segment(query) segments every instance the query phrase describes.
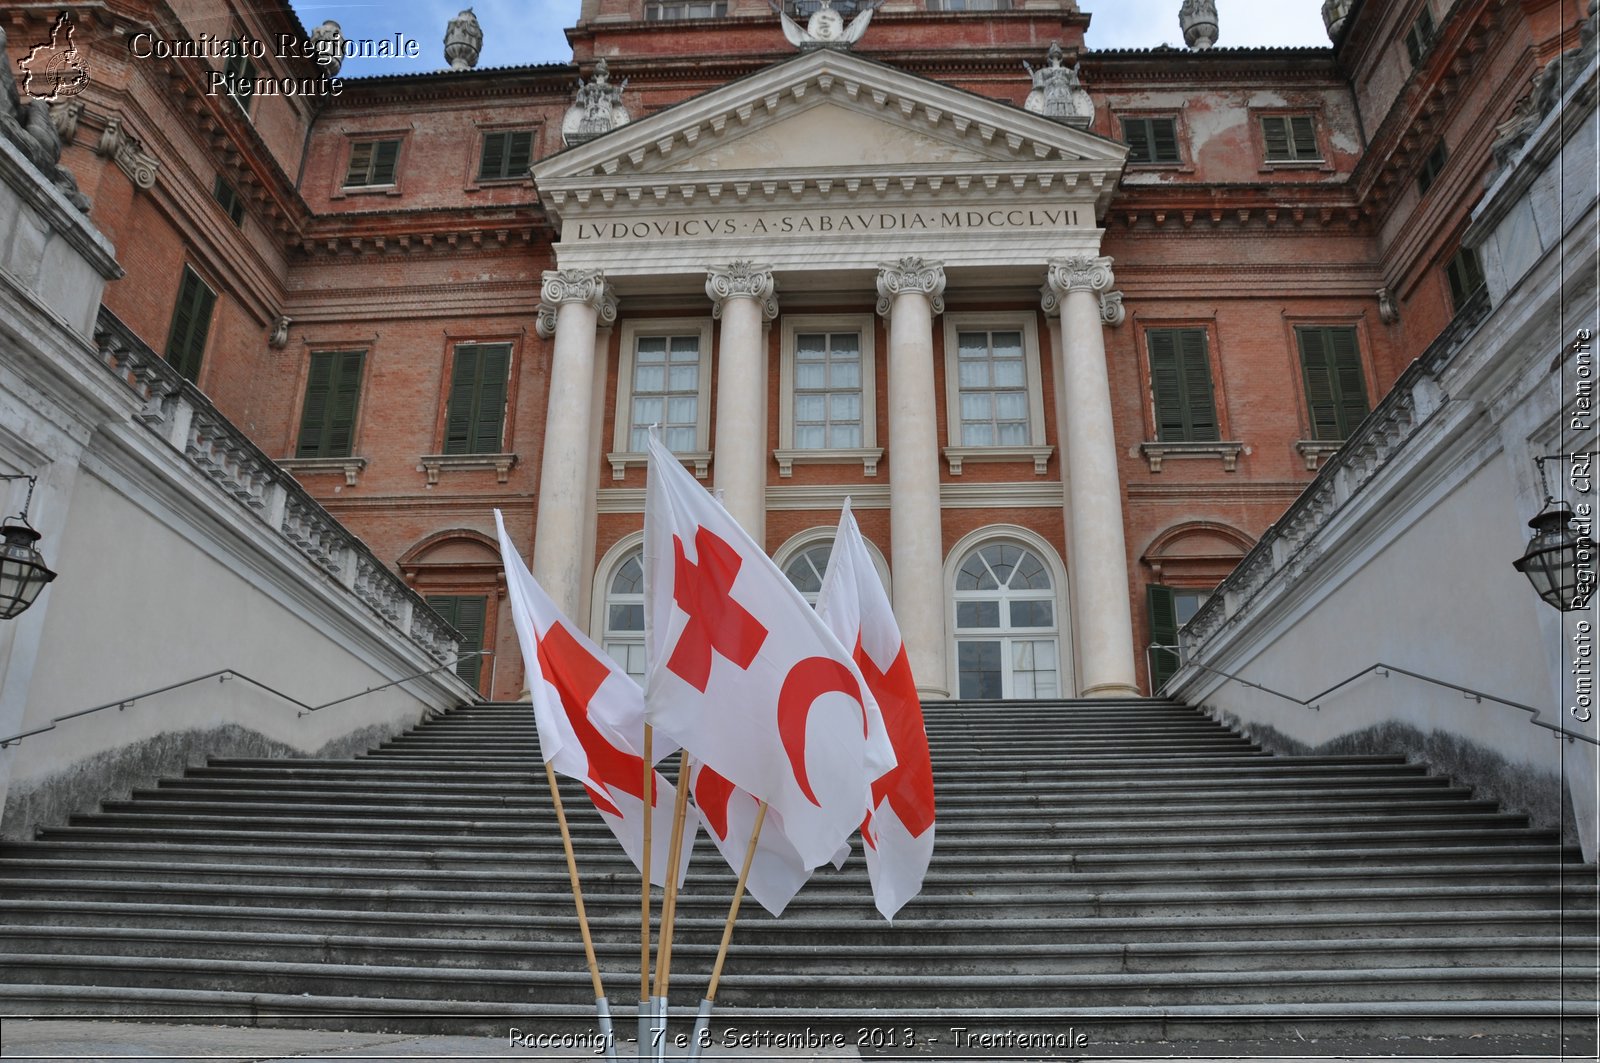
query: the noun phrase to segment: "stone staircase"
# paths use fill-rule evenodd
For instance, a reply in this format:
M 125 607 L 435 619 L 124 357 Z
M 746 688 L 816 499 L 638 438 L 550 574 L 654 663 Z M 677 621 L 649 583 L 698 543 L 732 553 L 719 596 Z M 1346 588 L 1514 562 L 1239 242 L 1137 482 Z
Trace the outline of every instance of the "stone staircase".
M 842 873 L 824 867 L 778 921 L 746 903 L 719 996 L 718 1020 L 749 1029 L 834 1029 L 896 1051 L 904 1026 L 954 1049 L 952 1027 L 1064 1037 L 1070 1028 L 1103 1040 L 1356 1032 L 1548 1034 L 1595 1011 L 1596 870 L 1548 832 L 1397 756 L 1276 757 L 1192 709 L 1161 700 L 929 704 L 926 708 L 939 798 L 938 849 L 923 892 L 890 926 L 874 912 L 859 850 Z M 355 1028 L 504 1034 L 508 1027 L 590 1028 L 592 996 L 528 707 L 491 704 L 460 708 L 352 760 L 220 759 L 0 851 L 0 1015 L 133 1015 Z M 564 786 L 593 926 L 620 1034 L 632 1033 L 639 950 L 637 876 L 575 786 Z M 704 989 L 734 880 L 702 836 L 680 909 L 671 994 L 682 1028 Z

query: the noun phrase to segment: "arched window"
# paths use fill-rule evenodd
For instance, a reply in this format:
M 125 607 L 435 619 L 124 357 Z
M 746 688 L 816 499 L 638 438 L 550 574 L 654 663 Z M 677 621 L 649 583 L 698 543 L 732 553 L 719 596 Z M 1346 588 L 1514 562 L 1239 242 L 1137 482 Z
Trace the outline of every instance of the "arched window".
M 644 637 L 644 613 L 642 548 L 635 548 L 616 565 L 606 586 L 603 640 L 604 649 L 627 673 L 642 684 L 646 668 Z
M 959 697 L 985 699 L 1014 698 L 1053 698 L 1061 696 L 1060 642 L 1056 612 L 1057 595 L 1049 569 L 1030 549 L 998 541 L 975 548 L 963 558 L 955 579 L 955 619 Z
M 801 551 L 785 566 L 784 574 L 805 599 L 815 607 L 833 545 L 831 540 L 814 544 Z

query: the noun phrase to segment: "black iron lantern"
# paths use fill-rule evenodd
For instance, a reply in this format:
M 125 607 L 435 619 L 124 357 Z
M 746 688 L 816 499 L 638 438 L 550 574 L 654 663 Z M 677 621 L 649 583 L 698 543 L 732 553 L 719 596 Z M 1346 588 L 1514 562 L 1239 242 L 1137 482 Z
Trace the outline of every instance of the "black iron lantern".
M 57 576 L 47 567 L 35 546 L 41 535 L 27 522 L 27 513 L 36 479 L 29 475 L 29 492 L 21 514 L 7 521 L 0 531 L 3 541 L 0 545 L 0 619 L 10 619 L 19 615 L 32 605 L 46 585 Z
M 1563 503 L 1559 503 L 1550 495 L 1546 484 L 1545 508 L 1528 522 L 1534 533 L 1522 557 L 1513 563 L 1515 568 L 1526 576 L 1541 599 L 1561 611 L 1572 611 L 1587 607 L 1592 585 L 1596 544 L 1586 535 L 1581 535 L 1572 528 L 1573 512 Z M 1544 476 L 1544 458 L 1535 459 L 1543 480 Z M 1586 571 L 1592 575 L 1580 586 L 1579 574 Z

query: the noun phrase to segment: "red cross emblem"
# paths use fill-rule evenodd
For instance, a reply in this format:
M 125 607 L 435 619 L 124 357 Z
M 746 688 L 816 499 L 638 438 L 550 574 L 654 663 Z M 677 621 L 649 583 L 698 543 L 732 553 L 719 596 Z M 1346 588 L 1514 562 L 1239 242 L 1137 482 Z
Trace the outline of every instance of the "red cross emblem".
M 558 621 L 549 628 L 543 639 L 537 639 L 537 658 L 545 679 L 556 688 L 562 705 L 587 759 L 590 795 L 597 808 L 620 817 L 622 813 L 612 802 L 607 791 L 611 788 L 643 800 L 643 758 L 617 748 L 596 729 L 588 714 L 588 704 L 611 673 L 606 665 L 591 654 Z
M 736 550 L 708 529 L 699 527 L 694 538 L 699 563 L 688 561 L 681 540 L 674 535 L 674 601 L 689 617 L 667 664 L 668 669 L 704 694 L 711 671 L 713 649 L 741 669 L 748 669 L 769 634 L 766 628 L 731 596 L 731 589 L 743 561 Z

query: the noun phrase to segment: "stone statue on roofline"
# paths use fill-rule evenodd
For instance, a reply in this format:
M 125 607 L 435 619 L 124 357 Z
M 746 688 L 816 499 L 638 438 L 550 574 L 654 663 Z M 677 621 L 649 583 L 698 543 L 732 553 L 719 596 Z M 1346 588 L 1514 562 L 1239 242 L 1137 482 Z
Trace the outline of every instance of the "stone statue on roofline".
M 1213 46 L 1218 38 L 1218 20 L 1216 4 L 1211 0 L 1185 0 L 1179 12 L 1179 20 L 1186 44 L 1192 49 L 1205 50 Z
M 607 61 L 602 57 L 595 66 L 592 80 L 586 82 L 580 76 L 574 102 L 569 107 L 562 121 L 563 142 L 569 146 L 591 140 L 629 122 L 631 118 L 621 99 L 629 81 L 625 78 L 620 86 L 610 85 Z
M 339 22 L 331 20 L 326 20 L 313 30 L 309 37 L 312 53 L 317 63 L 321 66 L 328 77 L 336 77 L 342 67 L 345 40 Z
M 49 103 L 45 99 L 33 98 L 25 102 L 20 96 L 11 64 L 8 60 L 0 63 L 0 134 L 17 147 L 49 183 L 80 211 L 87 212 L 91 203 L 80 191 L 71 172 L 60 164 L 62 138 Z M 0 26 L 0 57 L 6 56 L 7 34 Z
M 483 33 L 470 6 L 448 22 L 444 42 L 444 55 L 453 70 L 465 70 L 476 66 L 481 52 Z
M 1024 108 L 1029 111 L 1075 127 L 1088 127 L 1094 116 L 1094 103 L 1080 81 L 1080 63 L 1069 67 L 1064 66 L 1062 49 L 1058 41 L 1053 42 L 1047 54 L 1047 65 L 1036 69 L 1024 60 L 1023 65 L 1032 78 L 1033 87 L 1024 103 Z
M 785 37 L 802 52 L 821 48 L 848 49 L 861 38 L 869 25 L 873 12 L 884 0 L 871 0 L 861 5 L 859 12 L 847 26 L 842 15 L 832 7 L 833 0 L 822 0 L 803 28 L 794 20 L 777 0 L 768 0 L 769 5 L 780 17 Z

